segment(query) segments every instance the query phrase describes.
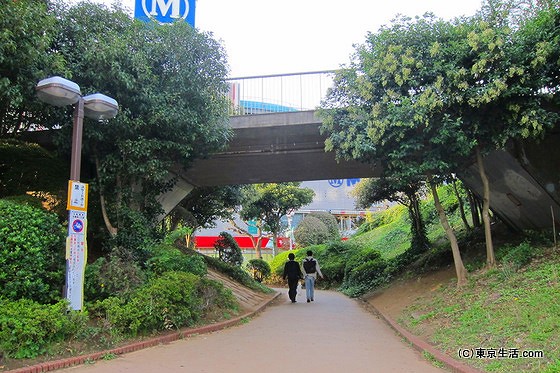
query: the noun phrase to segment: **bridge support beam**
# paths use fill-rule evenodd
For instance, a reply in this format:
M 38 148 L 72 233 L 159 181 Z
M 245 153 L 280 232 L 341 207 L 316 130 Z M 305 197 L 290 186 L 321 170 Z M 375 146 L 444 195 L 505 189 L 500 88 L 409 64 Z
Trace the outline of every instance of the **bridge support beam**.
M 161 215 L 158 216 L 158 221 L 162 221 L 189 193 L 194 189 L 193 185 L 189 183 L 179 175 L 175 174 L 174 172 L 170 172 L 168 178 L 170 180 L 174 178 L 178 178 L 173 188 L 169 191 L 161 194 L 157 197 L 157 201 L 161 204 L 164 211 Z

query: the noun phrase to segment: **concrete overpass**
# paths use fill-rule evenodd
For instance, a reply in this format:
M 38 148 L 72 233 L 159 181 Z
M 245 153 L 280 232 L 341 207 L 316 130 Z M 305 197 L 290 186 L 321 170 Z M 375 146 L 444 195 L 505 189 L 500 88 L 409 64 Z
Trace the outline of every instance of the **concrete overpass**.
M 325 152 L 324 147 L 326 136 L 320 134 L 319 127 L 322 124 L 314 111 L 293 112 L 238 116 L 231 117 L 230 122 L 234 135 L 226 150 L 212 155 L 207 159 L 196 160 L 190 169 L 181 172 L 181 177 L 195 186 L 212 186 L 274 182 L 297 181 L 374 177 L 379 175 L 379 170 L 370 165 L 354 161 L 336 161 L 334 152 Z
M 324 147 L 325 136 L 320 134 L 321 121 L 313 110 L 288 112 L 238 116 L 230 116 L 230 123 L 234 133 L 233 137 L 224 151 L 212 155 L 208 158 L 196 160 L 189 169 L 174 169 L 170 176 L 179 178 L 176 186 L 170 191 L 160 196 L 158 200 L 162 205 L 166 215 L 195 187 L 219 186 L 257 183 L 378 177 L 381 168 L 355 161 L 336 161 L 334 152 L 325 152 Z
M 231 117 L 231 124 L 234 131 L 234 136 L 227 149 L 208 158 L 196 161 L 190 169 L 174 171 L 180 179 L 174 190 L 159 198 L 167 213 L 196 186 L 213 186 L 254 183 L 374 177 L 379 176 L 380 168 L 356 162 L 337 162 L 333 153 L 323 151 L 325 137 L 319 133 L 320 122 L 314 111 L 304 111 Z M 557 165 L 560 159 L 560 133 L 554 130 L 540 143 L 526 142 L 506 151 L 494 151 L 485 157 L 485 165 L 490 182 L 492 211 L 513 227 L 519 229 L 536 229 L 551 228 L 553 224 L 560 228 L 560 180 Z M 461 172 L 458 176 L 472 190 L 481 197 L 483 188 L 475 164 Z

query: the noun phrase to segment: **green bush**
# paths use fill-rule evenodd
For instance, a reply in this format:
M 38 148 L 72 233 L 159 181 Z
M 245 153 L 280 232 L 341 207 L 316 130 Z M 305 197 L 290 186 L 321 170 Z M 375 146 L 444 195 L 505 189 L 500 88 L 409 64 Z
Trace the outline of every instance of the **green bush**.
M 324 211 L 316 211 L 309 214 L 308 216 L 312 216 L 320 220 L 326 226 L 328 233 L 328 241 L 340 239 L 340 232 L 338 223 L 335 216 L 328 212 Z
M 237 300 L 230 289 L 224 287 L 223 283 L 205 278 L 201 278 L 197 291 L 197 295 L 201 300 L 202 309 L 201 310 L 203 315 L 208 313 L 216 309 L 233 311 L 236 312 L 239 310 L 239 305 Z
M 68 305 L 65 300 L 52 305 L 41 304 L 28 299 L 22 299 L 15 301 L 0 299 L 1 304 L 0 311 L 0 350 L 6 357 L 19 358 L 33 358 L 45 352 L 50 343 L 61 341 L 75 334 L 87 324 L 87 313 L 81 312 L 68 311 Z
M 252 275 L 254 280 L 261 283 L 271 274 L 271 269 L 269 264 L 265 261 L 261 259 L 251 259 L 247 265 L 247 269 Z
M 220 232 L 219 238 L 216 242 L 214 246 L 217 252 L 219 257 L 223 262 L 236 266 L 240 266 L 243 261 L 243 256 L 241 250 L 233 237 L 229 233 L 225 232 Z
M 296 242 L 299 247 L 306 247 L 312 245 L 324 243 L 329 240 L 329 232 L 327 226 L 319 219 L 313 216 L 308 215 L 300 222 L 294 231 L 294 237 Z
M 157 276 L 169 271 L 178 271 L 189 272 L 199 276 L 204 276 L 207 272 L 207 267 L 203 258 L 199 255 L 187 255 L 180 250 L 173 246 L 167 245 L 159 245 L 152 249 L 152 257 L 148 260 L 146 265 L 151 274 Z
M 239 266 L 234 266 L 226 263 L 216 258 L 204 255 L 203 258 L 208 266 L 214 269 L 227 275 L 231 278 L 246 286 L 251 289 L 267 293 L 273 292 L 274 291 L 257 282 L 245 271 Z
M 98 259 L 92 264 L 86 266 L 84 290 L 85 301 L 92 301 L 104 299 L 110 296 L 124 296 L 145 283 L 146 275 L 130 256 L 129 251 L 116 249 L 107 258 L 103 257 Z
M 314 250 L 315 256 L 319 262 L 321 270 L 325 277 L 325 279 L 329 285 L 340 285 L 344 280 L 345 270 L 347 258 L 352 252 L 358 251 L 358 247 L 352 243 L 341 241 L 331 241 L 321 250 Z
M 196 295 L 197 288 L 200 278 L 190 273 L 182 272 L 166 272 L 161 277 L 153 279 L 143 286 L 135 290 L 128 299 L 119 297 L 110 297 L 95 304 L 94 309 L 99 316 L 104 315 L 111 326 L 124 335 L 134 335 L 192 325 L 200 316 L 202 307 L 201 301 Z
M 354 297 L 362 295 L 382 283 L 386 280 L 386 275 L 385 271 L 387 264 L 378 250 L 364 249 L 348 256 L 345 268 L 344 282 L 341 288 L 342 292 L 350 296 Z
M 65 233 L 54 214 L 29 206 L 3 200 L 0 201 L 0 295 L 12 300 L 24 298 L 32 299 L 41 303 L 55 302 L 59 299 L 64 281 L 65 254 Z
M 210 308 L 219 308 L 233 310 L 237 310 L 237 303 L 231 292 L 221 284 L 209 279 L 202 279 L 191 273 L 183 272 L 165 272 L 162 276 L 151 280 L 144 286 L 135 290 L 128 298 L 110 297 L 102 301 L 98 301 L 92 308 L 92 312 L 103 319 L 119 333 L 126 336 L 134 336 L 162 330 L 175 329 L 192 325 L 202 317 Z

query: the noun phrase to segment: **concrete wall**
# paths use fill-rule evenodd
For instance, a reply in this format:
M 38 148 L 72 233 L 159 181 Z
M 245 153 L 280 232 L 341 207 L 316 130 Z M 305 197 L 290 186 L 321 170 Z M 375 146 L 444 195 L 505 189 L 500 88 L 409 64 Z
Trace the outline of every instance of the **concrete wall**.
M 491 208 L 499 217 L 516 229 L 540 229 L 553 228 L 553 213 L 555 224 L 558 229 L 560 218 L 560 137 L 558 133 L 551 133 L 543 142 L 523 142 L 512 145 L 505 151 L 494 151 L 484 158 L 485 166 L 490 183 L 491 194 L 490 198 Z M 483 191 L 477 166 L 473 164 L 464 172 L 458 175 L 468 187 L 481 197 Z

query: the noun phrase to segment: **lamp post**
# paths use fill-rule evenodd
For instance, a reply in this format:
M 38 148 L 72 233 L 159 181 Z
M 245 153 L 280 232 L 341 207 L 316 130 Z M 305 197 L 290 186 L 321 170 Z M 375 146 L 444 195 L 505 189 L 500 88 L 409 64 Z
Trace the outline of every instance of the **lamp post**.
M 68 236 L 66 242 L 66 280 L 64 293 L 70 304 L 70 309 L 81 310 L 83 303 L 83 287 L 86 258 L 87 202 L 87 184 L 80 183 L 81 155 L 83 124 L 84 115 L 89 118 L 96 120 L 102 120 L 114 118 L 118 112 L 118 103 L 114 99 L 99 93 L 82 97 L 78 84 L 58 76 L 54 76 L 40 81 L 36 87 L 37 97 L 44 102 L 56 106 L 74 105 L 72 145 L 71 150 L 71 163 L 70 178 L 68 188 L 68 200 L 67 207 L 69 211 L 68 224 Z

